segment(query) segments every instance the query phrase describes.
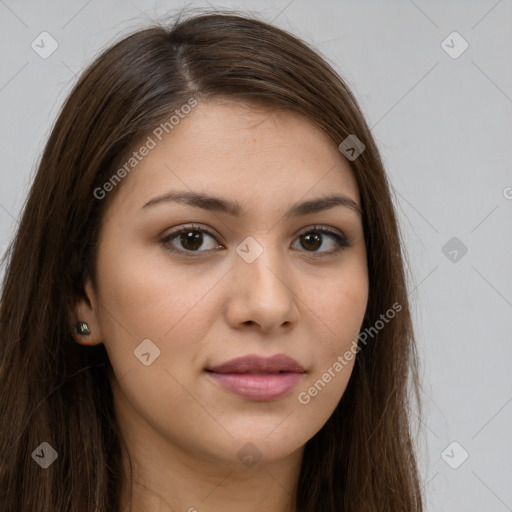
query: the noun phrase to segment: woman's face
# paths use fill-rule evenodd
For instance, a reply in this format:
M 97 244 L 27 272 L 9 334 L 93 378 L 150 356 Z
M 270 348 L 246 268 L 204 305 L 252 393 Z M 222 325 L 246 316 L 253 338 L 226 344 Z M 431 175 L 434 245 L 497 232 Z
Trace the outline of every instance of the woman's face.
M 360 206 L 358 187 L 348 164 L 333 141 L 325 133 L 300 116 L 287 112 L 265 112 L 237 102 L 217 100 L 199 104 L 161 140 L 151 133 L 154 146 L 139 161 L 119 186 L 103 220 L 97 259 L 97 288 L 85 285 L 90 303 L 80 309 L 92 328 L 91 342 L 104 342 L 114 370 L 113 386 L 116 409 L 122 429 L 132 442 L 148 448 L 155 441 L 161 452 L 186 454 L 203 460 L 250 464 L 250 460 L 275 460 L 299 453 L 303 446 L 327 421 L 345 391 L 355 360 L 340 363 L 340 359 L 354 344 L 361 327 L 368 299 L 368 274 L 362 218 L 350 202 Z M 316 207 L 311 203 L 331 196 L 346 198 Z M 170 194 L 189 194 L 189 199 L 173 200 Z M 182 228 L 188 228 L 184 234 L 174 234 Z M 198 199 L 200 195 L 217 199 Z

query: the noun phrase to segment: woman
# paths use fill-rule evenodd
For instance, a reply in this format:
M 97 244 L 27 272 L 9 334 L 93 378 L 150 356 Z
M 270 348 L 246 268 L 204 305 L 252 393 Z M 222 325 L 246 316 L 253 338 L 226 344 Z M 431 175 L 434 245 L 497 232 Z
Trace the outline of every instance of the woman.
M 1 505 L 7 511 L 238 511 L 303 512 L 422 511 L 422 498 L 409 421 L 408 377 L 418 403 L 417 361 L 396 218 L 379 153 L 355 99 L 342 80 L 316 52 L 291 35 L 264 22 L 234 14 L 215 13 L 177 20 L 173 27 L 156 26 L 133 33 L 102 53 L 83 74 L 65 103 L 50 136 L 9 253 L 1 304 L 0 331 Z

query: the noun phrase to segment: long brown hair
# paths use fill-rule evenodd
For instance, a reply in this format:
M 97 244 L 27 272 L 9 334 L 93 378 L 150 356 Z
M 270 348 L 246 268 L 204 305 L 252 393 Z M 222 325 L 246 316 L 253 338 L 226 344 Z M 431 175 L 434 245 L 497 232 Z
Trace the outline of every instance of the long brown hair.
M 101 218 L 112 194 L 102 202 L 92 192 L 106 182 L 138 141 L 193 96 L 198 100 L 221 96 L 299 112 L 326 132 L 337 146 L 352 133 L 366 146 L 362 154 L 350 163 L 360 191 L 371 291 L 362 330 L 371 329 L 394 303 L 401 306 L 400 312 L 360 348 L 347 389 L 332 416 L 321 430 L 306 444 L 296 499 L 298 512 L 422 512 L 421 487 L 411 429 L 411 397 L 420 406 L 417 356 L 407 294 L 402 245 L 387 178 L 377 147 L 356 101 L 346 84 L 315 50 L 288 33 L 255 18 L 226 12 L 179 18 L 170 26 L 159 23 L 131 34 L 101 53 L 81 76 L 63 106 L 46 145 L 14 239 L 7 254 L 0 310 L 0 507 L 5 511 L 28 512 L 110 512 L 119 510 L 119 491 L 123 477 L 121 459 L 123 445 L 114 413 L 110 381 L 111 368 L 104 346 L 84 347 L 73 340 L 67 315 L 71 304 L 84 295 L 83 285 L 87 275 L 95 282 L 95 257 Z M 32 459 L 32 452 L 45 440 L 58 451 L 58 462 L 43 470 Z

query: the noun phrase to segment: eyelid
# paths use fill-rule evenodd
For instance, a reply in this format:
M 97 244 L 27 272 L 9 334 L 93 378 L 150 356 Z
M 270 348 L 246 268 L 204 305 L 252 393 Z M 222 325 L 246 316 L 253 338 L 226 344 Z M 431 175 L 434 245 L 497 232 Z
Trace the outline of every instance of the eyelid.
M 327 232 L 331 234 L 336 234 L 345 238 L 347 238 L 342 231 L 336 228 L 325 225 L 314 224 L 303 228 L 296 233 L 295 237 L 299 236 L 310 231 Z

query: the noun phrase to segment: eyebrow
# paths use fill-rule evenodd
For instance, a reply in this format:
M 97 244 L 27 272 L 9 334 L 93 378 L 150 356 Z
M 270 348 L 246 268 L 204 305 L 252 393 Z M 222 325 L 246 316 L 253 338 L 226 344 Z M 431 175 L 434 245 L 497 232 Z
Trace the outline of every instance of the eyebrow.
M 237 217 L 244 215 L 245 211 L 239 202 L 208 195 L 202 193 L 190 191 L 172 191 L 156 197 L 144 204 L 141 210 L 147 208 L 160 204 L 174 202 L 180 203 L 210 211 L 221 212 Z M 288 210 L 284 217 L 287 218 L 312 214 L 339 206 L 343 206 L 352 210 L 362 216 L 363 212 L 357 203 L 347 196 L 337 195 L 329 195 L 324 197 L 318 198 L 295 204 Z

